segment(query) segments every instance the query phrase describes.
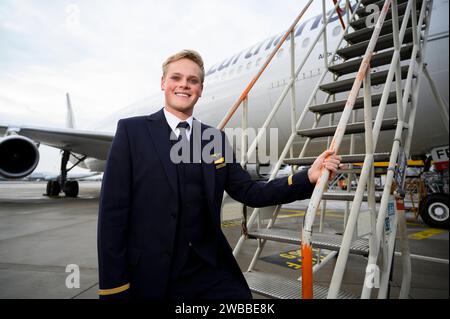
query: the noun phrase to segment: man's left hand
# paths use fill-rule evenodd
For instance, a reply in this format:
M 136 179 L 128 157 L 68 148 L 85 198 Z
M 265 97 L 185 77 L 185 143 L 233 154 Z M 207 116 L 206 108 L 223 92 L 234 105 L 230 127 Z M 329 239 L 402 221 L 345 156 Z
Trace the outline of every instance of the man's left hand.
M 331 174 L 330 175 L 330 180 L 335 176 L 338 169 L 340 165 L 342 159 L 338 154 L 337 156 L 333 150 L 327 150 L 321 154 L 314 162 L 308 171 L 308 177 L 311 183 L 314 184 L 317 182 L 321 175 L 322 169 L 324 168 L 329 170 Z

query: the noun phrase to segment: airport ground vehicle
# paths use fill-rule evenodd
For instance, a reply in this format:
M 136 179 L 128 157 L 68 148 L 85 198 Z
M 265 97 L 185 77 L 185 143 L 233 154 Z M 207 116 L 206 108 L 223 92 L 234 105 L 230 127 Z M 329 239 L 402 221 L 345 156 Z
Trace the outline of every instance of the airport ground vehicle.
M 417 176 L 410 176 L 406 181 L 406 198 L 411 204 L 410 210 L 414 212 L 416 219 L 420 216 L 425 223 L 432 227 L 443 228 L 449 228 L 449 164 L 448 158 L 449 146 L 434 148 L 431 152 L 431 156 L 425 161 L 425 165 Z

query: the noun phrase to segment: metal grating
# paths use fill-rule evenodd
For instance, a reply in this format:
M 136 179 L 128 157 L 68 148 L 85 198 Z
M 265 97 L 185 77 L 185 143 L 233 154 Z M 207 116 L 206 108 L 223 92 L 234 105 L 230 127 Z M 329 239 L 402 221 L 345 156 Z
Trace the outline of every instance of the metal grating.
M 249 232 L 249 238 L 256 239 L 264 239 L 272 241 L 301 245 L 301 235 L 300 231 L 296 231 L 276 228 L 267 229 L 266 227 L 261 229 L 255 230 Z M 340 249 L 343 235 L 323 233 L 313 233 L 312 238 L 312 243 L 314 247 L 337 251 Z M 367 256 L 369 252 L 368 239 L 358 239 L 351 244 L 350 251 L 353 254 Z
M 301 292 L 301 281 L 283 278 L 272 274 L 255 272 L 245 272 L 244 276 L 252 292 L 271 298 L 280 299 L 302 299 Z M 314 299 L 327 299 L 328 288 L 314 283 L 313 288 Z M 358 297 L 350 293 L 342 291 L 338 295 L 337 299 L 357 299 Z

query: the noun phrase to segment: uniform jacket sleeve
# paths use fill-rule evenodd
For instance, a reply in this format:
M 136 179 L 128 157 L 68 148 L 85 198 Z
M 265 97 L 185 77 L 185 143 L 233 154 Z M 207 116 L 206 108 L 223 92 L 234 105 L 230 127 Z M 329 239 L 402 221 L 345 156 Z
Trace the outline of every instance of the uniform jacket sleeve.
M 100 290 L 99 292 L 100 298 L 107 298 L 122 297 L 128 295 L 129 281 L 127 270 L 126 254 L 127 240 L 127 227 L 130 210 L 131 196 L 131 162 L 129 141 L 125 124 L 123 121 L 119 121 L 116 133 L 109 152 L 103 179 L 99 205 L 98 236 L 99 284 Z
M 225 191 L 234 199 L 251 207 L 262 207 L 283 204 L 303 199 L 310 198 L 315 185 L 310 183 L 306 169 L 288 177 L 278 178 L 268 182 L 260 181 L 253 181 L 249 173 L 236 161 L 235 154 L 233 154 L 233 162 L 227 164 L 227 181 L 225 187 Z M 233 152 L 225 136 L 225 152 Z

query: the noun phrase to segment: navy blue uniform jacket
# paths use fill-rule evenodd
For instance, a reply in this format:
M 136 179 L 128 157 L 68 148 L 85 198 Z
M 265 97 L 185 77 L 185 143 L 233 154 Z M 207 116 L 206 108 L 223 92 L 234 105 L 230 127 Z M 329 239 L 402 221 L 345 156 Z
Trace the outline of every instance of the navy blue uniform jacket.
M 109 153 L 101 190 L 98 227 L 99 291 L 100 296 L 118 297 L 125 294 L 137 297 L 158 299 L 164 298 L 170 276 L 169 272 L 174 244 L 178 206 L 178 194 L 176 166 L 170 159 L 170 144 L 165 116 L 162 109 L 152 115 L 125 119 L 119 121 L 115 137 Z M 262 207 L 291 202 L 310 197 L 314 187 L 309 181 L 306 170 L 293 176 L 273 180 L 269 182 L 253 181 L 248 173 L 237 162 L 225 163 L 216 160 L 210 163 L 202 162 L 202 166 L 205 190 L 219 248 L 226 257 L 239 279 L 245 280 L 232 254 L 232 250 L 221 230 L 220 212 L 224 190 L 234 199 L 251 207 Z M 230 147 L 224 133 L 220 131 L 223 141 L 223 155 L 226 147 Z M 212 127 L 201 124 L 201 130 Z

